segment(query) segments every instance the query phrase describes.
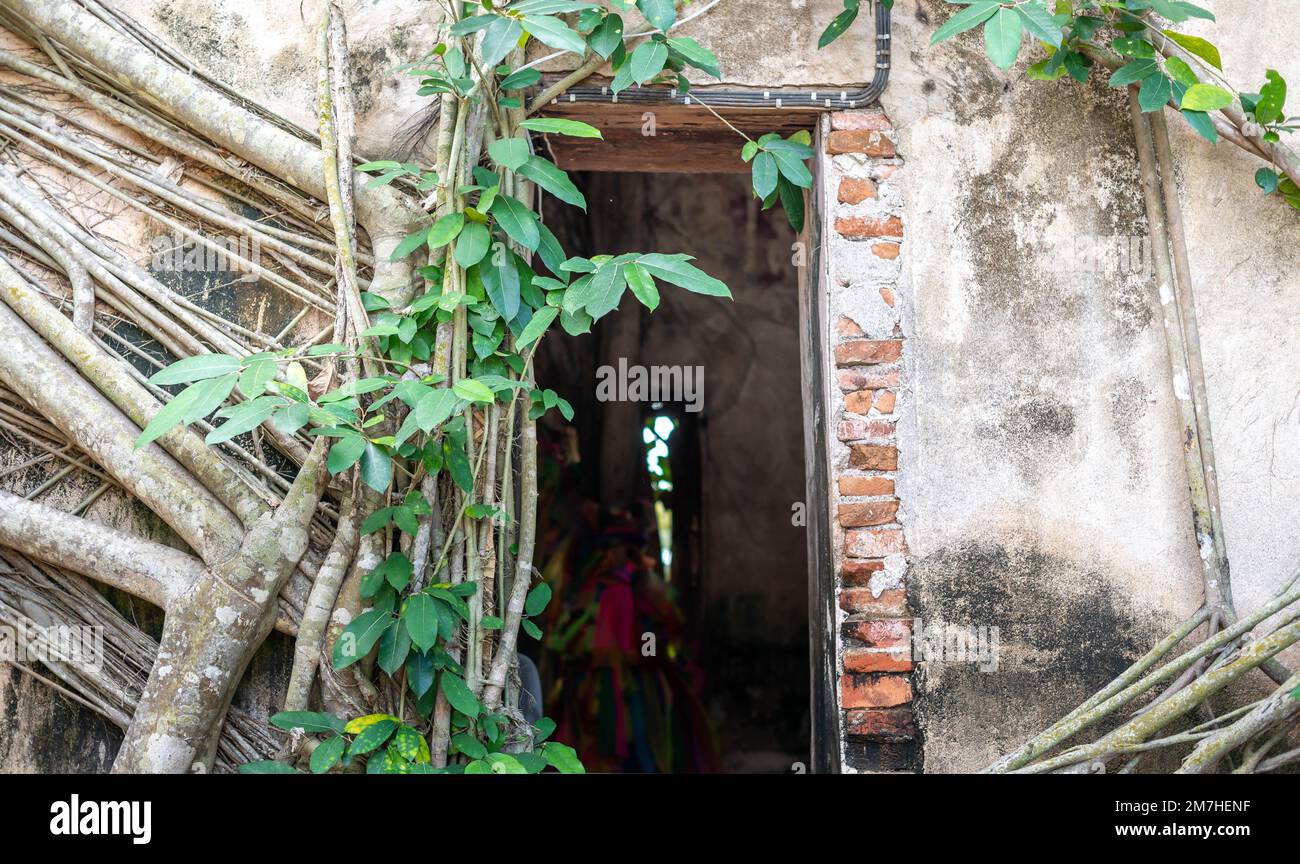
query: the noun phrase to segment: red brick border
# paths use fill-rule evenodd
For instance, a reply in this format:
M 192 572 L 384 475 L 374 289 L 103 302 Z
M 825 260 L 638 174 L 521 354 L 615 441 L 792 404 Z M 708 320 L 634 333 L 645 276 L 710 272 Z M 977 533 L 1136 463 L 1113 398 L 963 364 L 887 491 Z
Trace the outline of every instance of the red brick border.
M 844 408 L 835 419 L 836 438 L 848 446 L 847 461 L 836 473 L 834 511 L 842 548 L 837 550 L 837 604 L 842 613 L 839 630 L 840 710 L 846 769 L 868 771 L 911 771 L 919 768 L 917 734 L 912 706 L 911 619 L 904 590 L 896 586 L 900 561 L 906 563 L 907 545 L 898 517 L 901 504 L 896 492 L 899 454 L 896 432 L 907 345 L 897 325 L 891 335 L 864 332 L 865 323 L 841 316 L 833 325 L 833 361 Z M 898 164 L 891 124 L 879 109 L 833 113 L 825 143 L 833 194 L 832 225 L 842 241 L 832 245 L 831 268 L 835 269 L 836 255 L 891 266 L 903 250 L 905 229 L 900 213 L 890 211 L 888 184 Z M 878 279 L 889 284 L 852 284 L 843 280 L 831 291 L 872 291 L 891 310 L 896 302 L 897 278 Z

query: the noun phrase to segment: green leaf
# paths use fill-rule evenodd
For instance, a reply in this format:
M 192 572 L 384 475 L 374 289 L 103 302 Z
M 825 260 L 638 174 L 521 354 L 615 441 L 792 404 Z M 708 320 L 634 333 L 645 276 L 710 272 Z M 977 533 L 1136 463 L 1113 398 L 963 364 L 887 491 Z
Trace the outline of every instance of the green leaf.
M 552 590 L 548 583 L 540 582 L 529 591 L 525 600 L 525 613 L 530 616 L 535 616 L 544 611 L 552 596 Z
M 646 41 L 639 45 L 634 51 L 629 62 L 632 79 L 639 84 L 644 84 L 662 71 L 668 59 L 669 53 L 667 47 L 662 43 L 651 41 Z
M 560 19 L 548 16 L 536 15 L 525 15 L 523 19 L 524 27 L 537 39 L 552 48 L 574 52 L 580 56 L 586 52 L 586 41 L 577 33 L 571 29 Z
M 430 753 L 428 744 L 419 731 L 408 725 L 404 724 L 399 727 L 393 741 L 392 747 L 405 762 L 427 764 L 430 760 Z
M 574 749 L 558 742 L 548 741 L 541 746 L 540 752 L 547 762 L 563 774 L 584 774 L 585 770 Z
M 178 424 L 187 424 L 207 416 L 218 408 L 230 394 L 236 382 L 237 375 L 233 372 L 220 377 L 201 380 L 189 386 L 160 409 L 144 429 L 133 445 L 138 449 L 164 435 Z
M 937 44 L 960 33 L 977 26 L 994 15 L 999 9 L 999 3 L 994 0 L 984 0 L 970 4 L 966 9 L 956 13 L 950 18 L 936 31 L 931 40 L 930 45 Z
M 720 78 L 720 72 L 716 56 L 693 39 L 688 37 L 674 37 L 667 40 L 667 46 L 688 64 L 705 72 L 715 78 Z
M 636 4 L 643 17 L 655 28 L 666 33 L 672 26 L 676 19 L 675 0 L 637 0 Z
M 423 652 L 428 650 L 435 644 L 438 633 L 438 618 L 435 600 L 426 594 L 420 593 L 411 596 L 406 602 L 402 617 L 405 627 L 415 645 Z
M 461 398 L 471 402 L 492 403 L 495 398 L 493 391 L 486 385 L 481 382 L 471 378 L 467 378 L 456 381 L 451 390 Z
M 534 155 L 518 170 L 518 174 L 533 182 L 558 199 L 586 211 L 586 200 L 564 171 L 542 157 Z
M 796 233 L 803 230 L 805 218 L 805 209 L 803 192 L 782 177 L 778 183 L 778 192 L 789 223 Z
M 462 753 L 472 759 L 482 759 L 487 756 L 487 750 L 485 746 L 473 736 L 468 733 L 460 733 L 452 737 L 452 743 L 460 753 Z
M 419 427 L 424 431 L 429 432 L 436 426 L 446 421 L 455 411 L 458 404 L 456 396 L 451 390 L 444 388 L 438 388 L 421 396 L 415 406 L 414 411 Z
M 250 399 L 262 395 L 265 391 L 267 383 L 275 378 L 277 366 L 274 360 L 268 358 L 255 361 L 244 368 L 240 375 L 238 385 L 240 390 Z
M 205 443 L 211 445 L 222 443 L 255 428 L 271 417 L 274 412 L 285 404 L 282 400 L 272 397 L 263 397 L 241 403 L 228 410 L 226 422 L 209 433 L 205 438 Z
M 622 266 L 611 261 L 602 266 L 591 278 L 583 307 L 596 321 L 617 307 L 621 299 L 625 286 Z
M 434 250 L 447 244 L 457 237 L 465 224 L 465 215 L 458 212 L 449 214 L 439 219 L 429 231 L 427 237 L 427 243 L 430 250 Z
M 1014 7 L 1025 29 L 1029 31 L 1032 36 L 1056 48 L 1061 46 L 1063 38 L 1061 27 L 1054 19 L 1052 15 L 1044 5 L 1036 0 Z
M 347 722 L 326 712 L 296 711 L 280 712 L 272 716 L 269 721 L 275 727 L 286 731 L 290 731 L 296 728 L 301 728 L 308 733 L 325 734 L 342 732 Z
M 1171 97 L 1171 87 L 1170 80 L 1163 74 L 1158 72 L 1143 79 L 1139 92 L 1139 104 L 1142 111 L 1148 113 L 1163 110 Z
M 1202 38 L 1178 33 L 1171 30 L 1163 30 L 1164 34 L 1181 47 L 1190 53 L 1204 60 L 1216 69 L 1222 70 L 1220 52 L 1213 44 Z
M 535 251 L 540 243 L 540 233 L 537 215 L 525 205 L 509 195 L 501 195 L 492 203 L 491 212 L 497 222 L 511 239 L 531 251 Z
M 1021 18 L 1012 8 L 1000 8 L 997 12 L 985 25 L 984 30 L 986 54 L 993 63 L 1004 71 L 1009 70 L 1015 63 L 1021 46 L 1023 27 Z
M 752 168 L 752 184 L 754 192 L 758 198 L 764 199 L 775 190 L 778 176 L 777 162 L 773 154 L 765 151 L 759 153 L 754 160 Z
M 1191 128 L 1211 143 L 1217 143 L 1218 135 L 1212 119 L 1208 113 L 1202 111 L 1182 110 L 1183 114 Z
M 494 140 L 489 146 L 489 154 L 496 163 L 512 171 L 516 170 L 521 165 L 525 163 L 531 154 L 528 142 L 525 138 L 514 137 Z
M 1171 57 L 1166 59 L 1165 65 L 1166 70 L 1173 79 L 1186 87 L 1190 87 L 1200 83 L 1198 76 L 1181 57 Z
M 1271 195 L 1278 189 L 1279 183 L 1279 176 L 1276 171 L 1269 168 L 1259 168 L 1255 174 L 1255 182 L 1266 195 Z
M 523 619 L 520 625 L 522 630 L 534 640 L 541 641 L 543 634 L 539 627 L 531 619 Z
M 485 225 L 477 222 L 469 222 L 462 230 L 457 240 L 454 252 L 454 259 L 463 268 L 467 269 L 480 262 L 487 253 L 491 243 L 491 233 Z
M 393 472 L 391 456 L 379 446 L 371 442 L 366 442 L 365 449 L 361 457 L 360 472 L 363 482 L 372 489 L 381 493 L 386 492 L 391 481 Z
M 547 717 L 543 717 L 533 726 L 536 731 L 533 737 L 535 743 L 539 744 L 544 741 L 552 735 L 557 727 L 555 721 Z
M 517 20 L 499 16 L 494 16 L 492 21 L 486 25 L 480 48 L 482 62 L 487 67 L 495 67 L 513 50 L 523 33 L 523 27 Z
M 811 188 L 813 180 L 811 173 L 805 164 L 799 157 L 788 151 L 769 147 L 781 174 L 794 185 L 803 188 Z
M 403 667 L 410 652 L 412 639 L 404 626 L 400 624 L 394 624 L 389 627 L 382 636 L 377 657 L 377 665 L 392 678 Z
M 491 253 L 479 264 L 475 270 L 494 308 L 508 321 L 516 316 L 519 308 L 521 288 L 519 271 L 516 264 L 514 253 L 503 244 L 498 242 Z
M 534 68 L 519 69 L 501 80 L 499 87 L 503 90 L 514 90 L 525 89 L 537 83 L 541 77 L 540 71 Z
M 264 760 L 241 765 L 238 770 L 240 774 L 297 774 L 301 773 L 292 766 L 285 763 L 271 760 Z
M 408 658 L 406 669 L 407 682 L 414 694 L 419 698 L 423 697 L 433 685 L 436 678 L 436 669 L 432 658 L 427 652 L 415 651 Z M 407 621 L 406 627 L 410 633 L 410 623 Z M 416 637 L 412 636 L 413 642 Z
M 179 360 L 156 373 L 148 379 L 151 383 L 160 386 L 195 382 L 213 378 L 239 371 L 241 364 L 237 358 L 219 354 L 201 354 Z
M 395 718 L 385 717 L 372 724 L 367 726 L 355 737 L 349 750 L 349 757 L 354 757 L 371 752 L 384 744 L 396 730 L 399 724 Z
M 397 261 L 409 255 L 424 244 L 429 232 L 428 226 L 405 236 L 390 254 L 390 261 Z
M 652 277 L 646 269 L 636 262 L 631 262 L 624 265 L 624 277 L 634 296 L 649 310 L 653 312 L 660 303 L 660 295 Z
M 603 18 L 601 22 L 592 32 L 588 38 L 588 43 L 594 52 L 604 59 L 608 59 L 621 45 L 624 31 L 624 23 L 620 15 L 611 12 Z
M 521 122 L 520 126 L 535 132 L 566 135 L 571 137 L 603 139 L 603 135 L 599 129 L 584 122 L 559 118 L 532 118 Z
M 637 262 L 648 271 L 652 276 L 683 288 L 694 293 L 731 298 L 731 292 L 724 283 L 712 277 L 690 264 L 691 256 L 683 254 L 669 255 L 658 253 L 650 253 L 640 257 Z
M 1180 107 L 1187 110 L 1210 111 L 1224 108 L 1232 104 L 1234 100 L 1233 95 L 1227 91 L 1214 85 L 1198 84 L 1188 88 L 1182 99 Z
M 854 23 L 859 11 L 859 4 L 850 6 L 846 3 L 846 8 L 838 14 L 834 18 L 821 35 L 818 42 L 818 49 L 826 47 L 842 35 Z
M 311 755 L 310 762 L 310 768 L 313 774 L 321 774 L 326 773 L 341 761 L 347 746 L 347 739 L 339 734 L 318 745 Z
M 471 718 L 477 717 L 482 712 L 482 705 L 462 679 L 453 673 L 445 670 L 442 674 L 442 687 L 448 701 L 454 709 Z
M 538 310 L 531 318 L 516 341 L 516 348 L 523 348 L 531 344 L 543 334 L 561 311 L 558 307 L 547 306 Z
M 362 456 L 366 449 L 367 441 L 359 436 L 349 436 L 341 439 L 332 447 L 327 458 L 327 469 L 331 475 L 336 475 L 346 470 L 356 463 Z
M 1109 80 L 1109 86 L 1115 88 L 1123 87 L 1143 80 L 1149 76 L 1159 71 L 1159 67 L 1155 59 L 1137 59 L 1121 67 L 1112 74 Z
M 1261 88 L 1260 96 L 1255 109 L 1255 118 L 1258 123 L 1265 125 L 1271 125 L 1283 119 L 1283 112 L 1287 90 L 1286 82 L 1277 71 L 1270 69 L 1266 72 L 1267 83 Z
M 340 670 L 358 661 L 368 654 L 391 623 L 393 618 L 388 611 L 381 609 L 372 609 L 360 614 L 347 625 L 335 644 L 332 658 L 335 670 Z

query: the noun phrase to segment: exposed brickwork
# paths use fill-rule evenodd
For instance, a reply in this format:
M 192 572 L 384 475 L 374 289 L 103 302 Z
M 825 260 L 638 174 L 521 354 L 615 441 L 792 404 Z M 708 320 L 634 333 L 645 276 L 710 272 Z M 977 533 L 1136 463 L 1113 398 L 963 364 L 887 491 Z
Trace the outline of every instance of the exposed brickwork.
M 853 709 L 846 712 L 846 734 L 882 741 L 895 741 L 908 740 L 916 736 L 913 715 L 911 709 Z
M 886 217 L 844 217 L 835 219 L 835 230 L 844 237 L 852 239 L 869 239 L 885 237 L 890 238 L 902 238 L 904 229 L 901 220 L 898 216 L 888 216 Z M 884 244 L 874 244 L 878 246 Z
M 840 475 L 838 482 L 840 496 L 851 497 L 888 496 L 893 495 L 895 490 L 894 480 L 888 477 L 867 475 Z
M 838 197 L 839 203 L 852 204 L 858 204 L 869 198 L 876 197 L 876 185 L 869 179 L 862 179 L 847 177 L 840 181 Z
M 898 499 L 900 410 L 907 407 L 905 372 L 908 354 L 899 295 L 899 278 L 906 242 L 900 196 L 891 180 L 899 167 L 893 129 L 887 117 L 880 110 L 838 111 L 823 121 L 823 168 L 828 181 L 826 200 L 830 224 L 830 302 L 835 323 L 831 358 L 842 401 L 832 421 L 836 441 L 834 527 L 839 539 L 835 553 L 838 584 L 841 733 L 846 771 L 918 771 L 920 747 L 912 708 L 912 628 L 906 593 L 907 544 L 901 519 L 906 518 L 906 502 Z
M 894 142 L 888 137 L 888 133 L 865 129 L 832 131 L 827 142 L 827 152 L 832 155 L 859 154 L 871 157 L 888 158 L 896 155 Z
M 842 707 L 846 709 L 857 708 L 882 708 L 893 707 L 910 703 L 912 698 L 912 688 L 910 678 L 903 675 L 847 672 L 841 678 L 841 691 Z

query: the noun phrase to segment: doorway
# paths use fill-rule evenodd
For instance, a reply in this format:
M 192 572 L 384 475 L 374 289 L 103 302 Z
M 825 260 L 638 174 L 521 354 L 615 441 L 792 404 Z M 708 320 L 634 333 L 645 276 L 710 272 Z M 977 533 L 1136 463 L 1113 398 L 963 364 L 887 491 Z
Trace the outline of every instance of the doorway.
M 588 200 L 588 212 L 547 205 L 543 217 L 571 256 L 659 251 L 694 255 L 697 266 L 730 286 L 735 301 L 697 295 L 661 283 L 661 305 L 652 315 L 628 293 L 619 307 L 583 336 L 545 340 L 536 357 L 538 381 L 568 399 L 576 414 L 571 425 L 550 414 L 539 425 L 542 458 L 537 563 L 555 592 L 541 642 L 527 647 L 540 670 L 546 710 L 591 770 L 656 773 L 703 772 L 786 773 L 810 764 L 809 534 L 804 519 L 806 460 L 797 238 L 779 211 L 763 212 L 750 192 L 747 173 L 570 172 Z

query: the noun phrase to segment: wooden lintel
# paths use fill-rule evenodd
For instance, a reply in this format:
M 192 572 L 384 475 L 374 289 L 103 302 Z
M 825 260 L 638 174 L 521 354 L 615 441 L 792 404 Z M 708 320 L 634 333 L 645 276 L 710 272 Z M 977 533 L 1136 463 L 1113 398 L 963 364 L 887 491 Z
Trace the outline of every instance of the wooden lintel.
M 580 120 L 602 130 L 604 140 L 546 135 L 546 144 L 555 163 L 565 170 L 690 173 L 747 173 L 750 167 L 739 158 L 744 139 L 705 108 L 698 105 L 567 102 L 561 101 L 546 107 L 542 115 Z M 717 110 L 727 121 L 754 139 L 771 131 L 786 136 L 800 130 L 813 130 L 818 112 L 727 108 Z

